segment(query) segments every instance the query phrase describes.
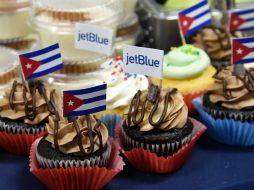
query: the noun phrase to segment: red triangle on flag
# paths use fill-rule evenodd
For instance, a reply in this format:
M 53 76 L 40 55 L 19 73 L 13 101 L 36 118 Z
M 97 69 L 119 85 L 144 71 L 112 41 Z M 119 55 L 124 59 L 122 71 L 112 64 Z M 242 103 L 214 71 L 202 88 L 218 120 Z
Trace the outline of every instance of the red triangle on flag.
M 194 20 L 194 18 L 186 16 L 186 15 L 179 14 L 179 20 L 182 32 L 185 37 L 190 27 Z
M 238 27 L 242 25 L 242 24 L 246 22 L 246 20 L 242 18 L 237 15 L 233 14 L 231 14 L 230 21 L 230 32 L 234 32 L 237 28 L 238 30 Z
M 252 52 L 252 49 L 234 40 L 233 41 L 233 64 L 236 64 L 242 59 L 250 53 Z
M 26 80 L 29 79 L 29 78 L 34 72 L 41 64 L 40 62 L 30 59 L 21 55 L 20 57 L 19 55 L 19 57 L 21 64 L 24 76 Z
M 68 116 L 70 112 L 71 112 L 78 108 L 83 104 L 84 104 L 84 101 L 66 92 L 64 92 L 63 95 L 63 112 L 64 116 Z

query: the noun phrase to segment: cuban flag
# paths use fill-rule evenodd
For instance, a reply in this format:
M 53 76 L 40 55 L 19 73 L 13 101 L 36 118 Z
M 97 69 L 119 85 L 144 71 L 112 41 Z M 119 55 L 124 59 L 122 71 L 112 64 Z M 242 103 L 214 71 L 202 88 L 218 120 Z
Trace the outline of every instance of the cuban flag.
M 212 18 L 208 2 L 209 1 L 205 0 L 197 4 L 180 12 L 179 13 L 179 21 L 180 27 L 184 36 L 186 36 L 190 35 L 195 32 L 212 23 Z
M 55 44 L 48 47 L 29 53 L 23 54 L 19 56 L 22 68 L 23 73 L 26 80 L 30 80 L 36 78 L 46 75 L 61 69 L 64 67 L 60 51 L 59 44 Z
M 89 88 L 79 90 L 75 90 L 63 91 L 63 113 L 65 117 L 70 116 L 78 116 L 87 115 L 106 110 L 106 93 L 107 85 L 105 84 L 101 84 L 103 85 L 96 86 Z
M 246 31 L 253 30 L 254 28 L 254 8 L 249 9 L 239 10 L 231 11 L 230 16 L 229 24 L 230 30 L 230 32 L 233 32 L 237 30 L 240 31 Z
M 231 41 L 233 41 L 232 44 L 233 44 L 232 48 L 233 64 L 241 64 L 254 63 L 254 37 L 247 37 L 245 38 L 236 38 Z

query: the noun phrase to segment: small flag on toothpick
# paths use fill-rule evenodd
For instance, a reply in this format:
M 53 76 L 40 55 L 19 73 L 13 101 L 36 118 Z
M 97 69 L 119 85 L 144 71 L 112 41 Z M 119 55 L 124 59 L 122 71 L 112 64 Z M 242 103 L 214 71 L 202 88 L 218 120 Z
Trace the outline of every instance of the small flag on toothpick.
M 48 47 L 29 53 L 23 54 L 19 56 L 22 68 L 23 73 L 26 80 L 30 80 L 36 78 L 46 75 L 61 69 L 64 67 L 60 51 L 59 44 L 55 44 Z
M 254 63 L 254 37 L 248 37 L 244 38 L 236 38 L 232 40 L 232 56 L 233 64 L 243 64 Z
M 239 31 L 247 31 L 254 30 L 254 9 L 252 8 L 250 9 L 238 10 L 234 10 L 230 12 L 230 17 L 229 22 L 230 32 Z
M 187 36 L 199 30 L 212 23 L 212 16 L 210 10 L 209 5 L 207 0 L 204 0 L 193 6 L 183 10 L 178 14 L 179 18 L 179 23 L 183 36 Z
M 63 91 L 63 113 L 65 117 L 70 116 L 78 116 L 87 115 L 106 110 L 106 93 L 107 85 L 105 84 L 101 84 L 103 85 L 96 86 L 89 88 L 84 89 L 76 90 Z

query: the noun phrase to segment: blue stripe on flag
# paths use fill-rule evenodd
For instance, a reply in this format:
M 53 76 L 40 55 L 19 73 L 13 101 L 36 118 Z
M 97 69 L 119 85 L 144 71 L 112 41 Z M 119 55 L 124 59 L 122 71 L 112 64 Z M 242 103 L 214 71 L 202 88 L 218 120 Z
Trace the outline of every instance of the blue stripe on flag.
M 204 26 L 211 24 L 212 21 L 210 20 L 207 21 L 201 24 L 196 27 L 192 28 L 193 29 L 188 30 L 187 35 L 190 35 L 200 29 L 204 28 Z
M 207 0 L 203 0 L 205 1 L 202 1 L 199 3 L 193 6 L 182 11 L 181 10 L 181 14 L 185 14 L 186 15 L 196 10 L 197 9 L 201 8 L 201 7 L 206 5 L 207 3 L 208 5 L 208 1 Z
M 34 73 L 29 77 L 29 80 L 43 76 L 58 70 L 63 68 L 64 67 L 63 63 L 60 63 L 60 64 L 56 66 L 40 72 Z
M 86 110 L 78 111 L 73 111 L 68 114 L 68 116 L 74 116 L 87 115 L 92 114 L 98 112 L 100 112 L 106 110 L 106 105 L 98 107 L 97 107 Z
M 45 64 L 55 60 L 61 58 L 61 54 L 59 54 L 61 53 L 57 54 L 47 58 L 40 61 L 42 64 Z
M 254 42 L 254 37 L 245 37 L 247 38 L 233 39 L 236 41 L 240 43 L 249 43 Z
M 31 58 L 39 56 L 43 54 L 45 54 L 56 49 L 59 49 L 59 44 L 57 43 L 58 44 L 54 44 L 50 46 L 40 50 L 29 53 L 23 54 L 21 55 L 24 56 L 28 58 Z
M 239 15 L 239 16 L 242 15 L 252 13 L 254 12 L 254 9 L 249 9 L 245 10 L 242 10 L 234 12 L 234 14 Z
M 246 19 L 246 21 L 254 21 L 254 16 L 253 14 L 253 18 Z
M 106 99 L 106 95 L 107 94 L 103 95 L 91 98 L 87 99 L 84 99 L 84 104 L 86 104 L 96 102 L 101 100 L 105 100 Z
M 209 9 L 195 16 L 194 18 L 197 19 L 207 14 L 210 14 L 210 10 Z
M 235 30 L 237 31 L 249 31 L 254 29 L 254 27 L 245 27 L 247 28 L 241 28 Z
M 251 58 L 247 59 L 242 59 L 236 63 L 239 64 L 252 63 L 254 63 L 254 58 Z
M 78 90 L 74 90 L 66 91 L 66 92 L 71 94 L 74 95 L 79 95 L 91 93 L 98 91 L 105 90 L 106 88 L 106 84 L 102 84 L 102 85 L 97 86 L 85 89 Z

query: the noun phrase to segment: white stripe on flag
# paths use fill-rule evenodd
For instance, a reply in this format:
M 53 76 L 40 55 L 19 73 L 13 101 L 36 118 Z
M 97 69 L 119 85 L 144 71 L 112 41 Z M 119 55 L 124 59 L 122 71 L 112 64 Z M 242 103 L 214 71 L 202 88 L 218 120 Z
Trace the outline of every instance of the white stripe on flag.
M 254 58 L 254 52 L 253 52 L 249 54 L 242 59 L 247 59 Z
M 237 29 L 249 28 L 254 26 L 254 21 L 248 21 L 244 23 Z
M 190 30 L 202 24 L 202 23 L 206 23 L 205 22 L 211 19 L 211 15 L 209 14 L 205 14 L 205 15 L 196 20 L 192 23 L 190 28 L 188 29 Z
M 84 104 L 80 107 L 73 111 L 81 111 L 90 109 L 106 105 L 106 100 L 102 100 L 100 101 L 94 102 L 86 104 Z
M 250 43 L 245 43 L 242 45 L 249 47 L 250 48 L 254 48 L 254 42 L 248 42 Z
M 30 59 L 32 59 L 36 61 L 40 61 L 48 58 L 60 53 L 60 49 L 58 48 L 54 50 L 49 52 L 35 57 L 31 57 Z
M 192 17 L 194 17 L 208 10 L 209 10 L 209 6 L 208 5 L 204 5 L 206 6 L 203 6 L 198 9 L 196 9 L 196 10 L 191 12 L 187 14 L 187 16 Z
M 48 63 L 41 65 L 39 65 L 41 66 L 37 68 L 34 73 L 35 73 L 39 72 L 44 71 L 51 68 L 56 66 L 62 64 L 62 59 L 60 58 L 58 59 L 57 59 Z
M 254 14 L 253 16 L 254 13 L 250 13 L 252 14 L 243 14 L 238 16 L 242 18 L 244 19 L 247 19 L 254 18 Z M 236 13 L 236 15 L 237 15 L 237 14 Z
M 105 95 L 106 95 L 106 89 L 104 90 L 102 90 L 90 93 L 78 95 L 73 95 L 76 97 L 82 100 L 88 99 L 91 98 L 100 96 Z

